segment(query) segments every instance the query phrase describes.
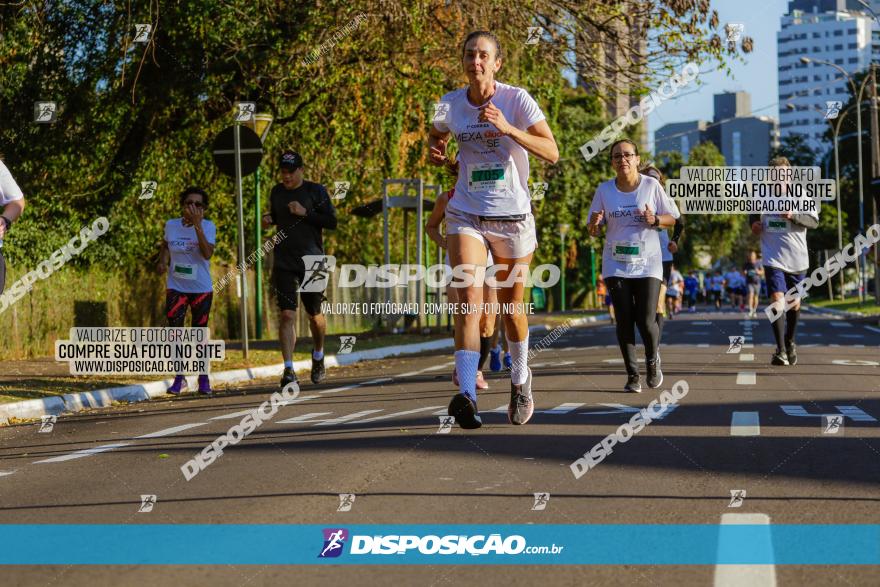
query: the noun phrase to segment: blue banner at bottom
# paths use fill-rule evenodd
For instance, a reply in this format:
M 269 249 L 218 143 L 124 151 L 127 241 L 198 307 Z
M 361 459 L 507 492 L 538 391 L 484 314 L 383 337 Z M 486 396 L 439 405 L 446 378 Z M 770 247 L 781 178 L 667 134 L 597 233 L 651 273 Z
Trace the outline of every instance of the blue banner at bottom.
M 45 525 L 0 525 L 0 564 L 127 565 L 180 564 L 251 564 L 300 565 L 323 564 L 413 564 L 682 565 L 751 564 L 803 565 L 880 565 L 880 525 L 769 525 L 765 524 L 681 525 L 242 525 Z

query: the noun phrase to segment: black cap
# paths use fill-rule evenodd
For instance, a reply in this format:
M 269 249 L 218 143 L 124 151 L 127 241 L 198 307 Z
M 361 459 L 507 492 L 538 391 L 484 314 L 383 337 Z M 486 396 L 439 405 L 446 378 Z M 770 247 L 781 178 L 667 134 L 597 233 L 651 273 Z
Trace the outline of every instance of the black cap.
M 303 161 L 301 156 L 297 153 L 293 151 L 286 151 L 282 153 L 279 166 L 283 169 L 289 169 L 294 170 L 303 167 Z

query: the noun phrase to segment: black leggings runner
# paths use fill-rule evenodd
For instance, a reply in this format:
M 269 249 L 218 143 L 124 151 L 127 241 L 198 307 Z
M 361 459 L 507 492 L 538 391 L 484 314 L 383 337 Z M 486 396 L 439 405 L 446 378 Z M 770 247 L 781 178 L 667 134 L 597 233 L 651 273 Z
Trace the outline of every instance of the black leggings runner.
M 646 359 L 656 358 L 659 341 L 659 330 L 656 320 L 656 311 L 661 281 L 651 277 L 631 278 L 608 277 L 606 281 L 615 309 L 617 322 L 616 333 L 628 375 L 638 374 L 639 370 L 635 350 L 635 336 L 634 325 L 637 327 L 645 346 Z

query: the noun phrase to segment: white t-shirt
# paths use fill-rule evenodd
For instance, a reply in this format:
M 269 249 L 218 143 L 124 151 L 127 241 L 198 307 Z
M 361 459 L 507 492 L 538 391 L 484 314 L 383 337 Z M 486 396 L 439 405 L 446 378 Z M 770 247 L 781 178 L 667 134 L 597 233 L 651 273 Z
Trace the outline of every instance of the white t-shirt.
M 779 215 L 768 215 L 761 216 L 762 227 L 761 242 L 762 263 L 764 267 L 773 267 L 789 273 L 803 273 L 809 269 L 809 257 L 806 239 L 807 228 L 793 223 Z M 817 212 L 810 214 L 818 219 Z
M 531 209 L 528 185 L 529 169 L 528 152 L 511 138 L 502 135 L 493 124 L 478 120 L 482 109 L 469 103 L 466 87 L 445 94 L 440 101 L 449 105 L 444 122 L 434 121 L 434 127 L 441 132 L 452 132 L 458 147 L 459 174 L 455 189 L 455 198 L 448 203 L 449 209 L 461 212 L 486 216 L 501 216 L 530 213 Z M 499 109 L 510 124 L 522 131 L 546 118 L 539 106 L 526 90 L 495 81 L 495 93 L 489 101 Z
M 679 294 L 682 292 L 683 288 L 684 282 L 683 278 L 681 274 L 678 270 L 672 270 L 667 284 L 668 291 L 672 292 L 673 291 Z
M 666 229 L 663 229 L 658 231 L 660 242 L 662 258 L 663 262 L 673 261 L 673 254 L 669 250 L 668 246 L 670 241 L 668 233 Z
M 165 226 L 165 236 L 171 255 L 171 263 L 168 271 L 167 288 L 184 293 L 205 293 L 213 291 L 213 285 L 208 260 L 203 257 L 198 246 L 198 239 L 193 226 L 184 226 L 182 218 L 168 220 Z M 210 220 L 203 220 L 202 225 L 206 240 L 213 245 L 216 240 L 216 227 Z
M 590 207 L 589 216 L 602 209 L 607 228 L 603 257 L 602 274 L 604 278 L 613 277 L 635 278 L 652 277 L 662 281 L 663 274 L 659 235 L 657 230 L 645 222 L 642 212 L 649 205 L 656 215 L 670 214 L 676 219 L 681 215 L 675 204 L 668 198 L 659 182 L 650 176 L 640 175 L 640 183 L 634 192 L 622 192 L 618 190 L 614 179 L 602 183 L 598 186 Z
M 3 162 L 0 160 L 0 209 L 13 201 L 23 199 L 23 193 L 15 181 L 10 172 Z M 3 244 L 3 240 L 0 238 L 0 248 Z M 2 219 L 0 222 L 4 222 Z

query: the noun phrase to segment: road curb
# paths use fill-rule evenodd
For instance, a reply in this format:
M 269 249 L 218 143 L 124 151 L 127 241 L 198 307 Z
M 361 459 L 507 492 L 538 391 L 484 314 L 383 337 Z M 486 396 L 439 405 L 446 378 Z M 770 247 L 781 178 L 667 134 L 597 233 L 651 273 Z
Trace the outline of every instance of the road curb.
M 807 312 L 819 314 L 825 314 L 837 317 L 853 319 L 858 319 L 873 318 L 873 316 L 857 312 L 852 312 L 808 305 L 804 305 L 803 307 Z
M 166 391 L 173 381 L 173 377 L 163 380 L 51 397 L 0 404 L 0 425 L 6 425 L 10 419 L 33 419 L 48 415 L 57 415 L 110 406 L 117 401 L 133 403 L 166 396 Z M 391 346 L 325 357 L 325 368 L 348 365 L 367 360 L 377 360 L 395 356 L 415 354 L 454 347 L 453 338 L 447 338 L 421 343 Z M 209 375 L 212 382 L 229 384 L 282 375 L 284 362 L 273 365 L 223 371 Z M 610 318 L 608 314 L 572 319 L 570 326 L 577 326 Z M 305 370 L 311 368 L 311 359 L 294 361 L 294 370 Z M 530 333 L 555 329 L 549 325 L 530 326 Z M 197 376 L 191 376 L 186 378 L 190 389 L 197 389 Z

